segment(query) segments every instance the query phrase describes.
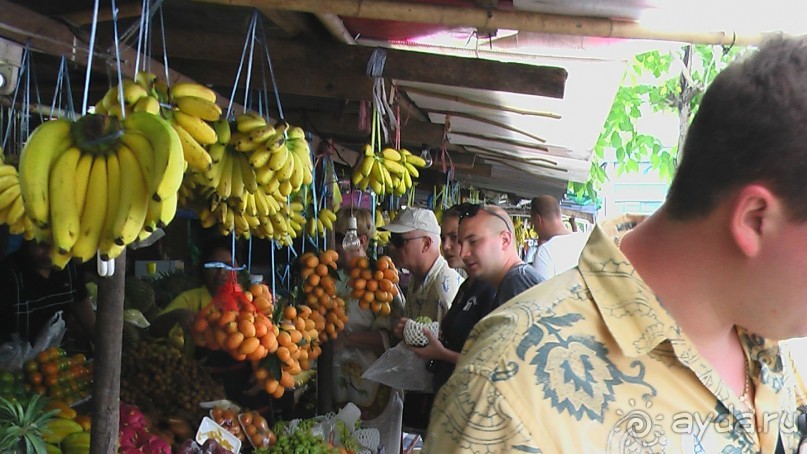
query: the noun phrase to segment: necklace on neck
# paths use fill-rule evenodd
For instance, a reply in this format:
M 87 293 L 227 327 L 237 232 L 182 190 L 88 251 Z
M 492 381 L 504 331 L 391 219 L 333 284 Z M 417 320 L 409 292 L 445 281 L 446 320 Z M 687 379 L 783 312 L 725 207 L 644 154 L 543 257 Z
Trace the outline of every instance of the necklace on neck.
M 750 366 L 747 357 L 743 353 L 744 361 L 744 387 L 743 394 L 738 398 L 747 408 L 753 416 L 755 413 L 755 408 L 750 398 L 751 377 Z

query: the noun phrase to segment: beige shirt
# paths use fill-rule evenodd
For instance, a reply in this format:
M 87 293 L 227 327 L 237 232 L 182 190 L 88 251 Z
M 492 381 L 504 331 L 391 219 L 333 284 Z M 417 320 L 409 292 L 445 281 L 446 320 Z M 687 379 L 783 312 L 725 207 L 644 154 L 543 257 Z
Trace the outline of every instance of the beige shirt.
M 424 278 L 422 283 L 418 284 L 412 280 L 408 287 L 404 309 L 402 316 L 413 319 L 419 316 L 426 316 L 435 321 L 440 321 L 447 312 L 464 278 L 456 271 L 448 266 L 447 262 L 442 256 L 438 256 L 436 260 Z
M 738 328 L 756 390 L 754 414 L 735 394 L 696 349 L 613 242 L 598 226 L 593 232 L 577 267 L 521 294 L 478 323 L 468 340 L 455 372 L 435 400 L 424 452 L 443 454 L 457 452 L 502 453 L 517 452 L 570 453 L 773 453 L 781 431 L 785 452 L 795 452 L 800 437 L 794 422 L 807 390 L 795 370 L 790 351 L 804 350 L 804 340 L 793 340 L 781 345 Z

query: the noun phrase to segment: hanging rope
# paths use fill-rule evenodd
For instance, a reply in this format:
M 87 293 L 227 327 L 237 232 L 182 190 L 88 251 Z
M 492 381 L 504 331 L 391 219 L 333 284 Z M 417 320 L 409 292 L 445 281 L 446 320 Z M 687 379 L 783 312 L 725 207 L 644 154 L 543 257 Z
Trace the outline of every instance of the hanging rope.
M 253 14 L 253 16 L 244 44 L 241 57 L 237 71 L 235 79 L 229 100 L 225 118 L 230 118 L 232 112 L 232 108 L 238 85 L 246 56 L 246 53 L 249 46 L 251 31 L 254 26 L 255 26 L 256 18 Z
M 113 27 L 114 39 L 115 57 L 117 73 L 119 105 L 121 106 L 125 106 L 123 80 L 120 56 L 118 36 L 118 22 L 117 17 L 118 11 L 115 0 L 111 0 Z M 121 107 L 121 120 L 126 119 L 126 109 Z
M 274 91 L 275 98 L 277 105 L 279 117 L 282 121 L 285 119 L 284 113 L 280 99 L 278 86 L 269 50 L 268 42 L 265 29 L 263 25 L 263 21 L 261 19 L 260 24 L 262 35 L 262 40 L 266 61 L 267 62 Z
M 90 78 L 92 67 L 93 54 L 95 43 L 98 19 L 99 0 L 95 0 L 94 2 L 90 38 L 88 48 L 88 58 L 87 69 L 85 77 L 85 82 L 81 114 L 83 115 L 87 113 L 89 92 Z

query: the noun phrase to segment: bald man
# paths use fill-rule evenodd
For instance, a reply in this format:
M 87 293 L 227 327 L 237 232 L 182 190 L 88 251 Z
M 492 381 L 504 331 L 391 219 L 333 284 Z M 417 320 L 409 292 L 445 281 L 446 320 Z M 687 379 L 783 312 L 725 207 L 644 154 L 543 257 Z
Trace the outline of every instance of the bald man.
M 588 238 L 588 234 L 584 232 L 572 232 L 563 223 L 560 205 L 557 199 L 548 195 L 532 198 L 531 205 L 531 219 L 535 229 L 542 243 L 535 255 L 532 265 L 538 274 L 542 282 L 570 269 L 577 266 L 581 252 Z
M 498 206 L 469 204 L 461 210 L 459 229 L 459 237 L 461 248 L 461 256 L 466 266 L 466 270 L 470 276 L 487 282 L 497 289 L 494 300 L 495 308 L 540 282 L 539 276 L 534 269 L 522 261 L 517 251 L 513 224 L 508 214 Z

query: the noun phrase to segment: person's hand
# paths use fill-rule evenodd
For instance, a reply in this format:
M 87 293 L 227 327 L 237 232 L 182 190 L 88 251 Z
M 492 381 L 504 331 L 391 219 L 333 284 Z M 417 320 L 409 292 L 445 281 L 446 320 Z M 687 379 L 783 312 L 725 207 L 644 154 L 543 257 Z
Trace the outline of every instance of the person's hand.
M 397 325 L 395 327 L 393 331 L 394 335 L 399 339 L 403 339 L 403 334 L 404 328 L 409 319 L 405 317 L 402 317 L 399 321 Z
M 445 348 L 438 338 L 434 336 L 430 330 L 424 328 L 423 331 L 428 340 L 428 345 L 421 347 L 408 346 L 408 348 L 416 354 L 419 358 L 427 360 L 442 360 L 444 355 Z

